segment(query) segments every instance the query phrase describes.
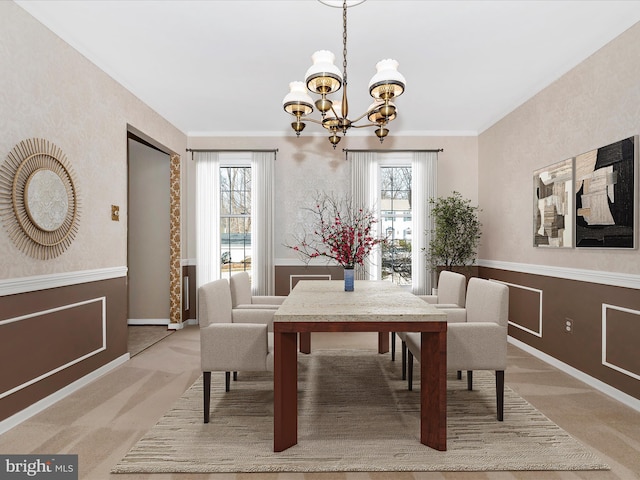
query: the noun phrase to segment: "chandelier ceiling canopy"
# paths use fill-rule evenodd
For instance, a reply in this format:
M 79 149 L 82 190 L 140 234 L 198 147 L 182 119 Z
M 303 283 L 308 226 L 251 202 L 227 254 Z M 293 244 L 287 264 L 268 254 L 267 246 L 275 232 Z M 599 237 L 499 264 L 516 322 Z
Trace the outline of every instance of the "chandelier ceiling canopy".
M 291 125 L 297 136 L 304 130 L 306 121 L 321 125 L 330 132 L 329 141 L 335 147 L 350 128 L 376 127 L 375 133 L 382 143 L 389 132 L 387 125 L 397 117 L 397 110 L 393 100 L 404 92 L 406 82 L 404 76 L 398 72 L 398 62 L 391 59 L 380 60 L 376 65 L 377 72 L 369 81 L 369 94 L 373 97 L 374 101 L 365 112 L 355 119 L 350 119 L 347 92 L 347 8 L 364 2 L 365 0 L 348 1 L 342 0 L 343 18 L 343 72 L 334 64 L 335 56 L 332 52 L 324 50 L 315 52 L 312 56 L 313 65 L 306 72 L 304 82 L 294 81 L 289 84 L 290 91 L 283 100 L 284 110 L 296 118 Z M 322 4 L 339 7 L 340 1 L 319 0 Z M 328 96 L 337 92 L 342 88 L 342 97 L 340 102 Z M 314 106 L 320 112 L 321 118 L 317 120 L 308 116 L 314 112 Z M 315 102 L 308 92 L 319 96 Z M 355 124 L 364 119 L 370 123 Z

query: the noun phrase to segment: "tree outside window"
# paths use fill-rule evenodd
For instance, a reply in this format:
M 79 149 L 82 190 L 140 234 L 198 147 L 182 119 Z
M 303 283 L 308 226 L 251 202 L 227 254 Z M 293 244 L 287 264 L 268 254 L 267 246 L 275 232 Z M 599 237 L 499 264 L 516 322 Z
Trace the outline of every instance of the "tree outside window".
M 379 201 L 380 209 L 380 220 L 382 231 L 386 233 L 387 245 L 383 246 L 382 257 L 382 279 L 401 285 L 412 285 L 412 211 L 411 184 L 412 170 L 410 166 L 381 166 L 380 171 L 380 180 L 381 184 Z
M 228 278 L 234 273 L 241 271 L 247 271 L 251 274 L 251 166 L 222 166 L 220 170 L 220 227 L 221 243 L 220 258 L 221 278 Z

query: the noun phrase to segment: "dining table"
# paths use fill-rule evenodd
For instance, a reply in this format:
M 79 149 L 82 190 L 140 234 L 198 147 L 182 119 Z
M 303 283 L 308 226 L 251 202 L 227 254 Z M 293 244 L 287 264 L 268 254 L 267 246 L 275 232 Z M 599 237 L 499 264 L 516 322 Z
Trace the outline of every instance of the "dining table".
M 344 291 L 344 281 L 332 280 L 300 280 L 275 313 L 273 318 L 274 344 L 274 452 L 281 452 L 297 444 L 298 415 L 297 354 L 297 336 L 308 335 L 313 332 L 377 332 L 388 337 L 390 332 L 421 332 L 420 383 L 420 443 L 440 451 L 446 450 L 446 368 L 447 329 L 446 313 L 425 302 L 405 288 L 388 281 L 356 280 L 353 291 Z

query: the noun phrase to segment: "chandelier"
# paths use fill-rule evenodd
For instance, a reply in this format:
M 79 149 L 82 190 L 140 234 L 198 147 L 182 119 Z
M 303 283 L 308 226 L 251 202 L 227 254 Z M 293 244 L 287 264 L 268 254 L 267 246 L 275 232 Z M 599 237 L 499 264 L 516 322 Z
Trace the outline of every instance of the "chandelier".
M 347 0 L 343 0 L 343 73 L 334 65 L 335 55 L 331 52 L 324 50 L 315 52 L 312 56 L 313 64 L 306 72 L 305 82 L 296 81 L 289 83 L 290 91 L 283 100 L 284 110 L 295 117 L 295 121 L 290 124 L 298 137 L 305 127 L 305 120 L 321 125 L 331 133 L 328 138 L 334 149 L 350 128 L 377 127 L 375 132 L 381 143 L 389 132 L 387 125 L 398 116 L 396 107 L 392 100 L 402 94 L 405 88 L 405 77 L 397 71 L 398 62 L 391 59 L 384 59 L 376 64 L 377 73 L 369 81 L 369 92 L 374 100 L 365 113 L 354 119 L 349 119 L 349 109 L 347 95 Z M 342 87 L 342 97 L 341 102 L 329 99 L 328 95 L 335 93 Z M 313 113 L 314 105 L 320 113 L 322 119 L 315 119 L 308 116 Z M 321 97 L 314 102 L 308 91 Z M 357 125 L 355 124 L 366 117 L 368 123 Z M 328 0 L 318 0 L 329 6 Z

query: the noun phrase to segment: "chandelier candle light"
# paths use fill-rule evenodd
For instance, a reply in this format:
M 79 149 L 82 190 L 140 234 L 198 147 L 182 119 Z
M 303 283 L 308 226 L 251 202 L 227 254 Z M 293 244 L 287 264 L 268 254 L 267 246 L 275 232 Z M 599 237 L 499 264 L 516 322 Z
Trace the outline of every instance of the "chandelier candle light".
M 347 0 L 343 0 L 343 73 L 334 65 L 335 55 L 331 52 L 324 50 L 315 52 L 312 56 L 313 64 L 306 72 L 305 82 L 295 81 L 290 83 L 290 91 L 283 100 L 284 110 L 297 118 L 291 125 L 298 138 L 305 127 L 304 120 L 319 124 L 330 132 L 329 140 L 334 149 L 344 135 L 351 128 L 377 127 L 375 132 L 381 143 L 389 132 L 387 124 L 397 117 L 396 105 L 391 101 L 404 92 L 406 82 L 404 76 L 397 71 L 398 62 L 392 59 L 384 59 L 376 64 L 377 72 L 369 82 L 369 92 L 374 101 L 365 113 L 353 120 L 348 117 L 349 111 L 347 96 Z M 338 91 L 343 86 L 341 103 L 332 100 L 327 96 Z M 320 120 L 308 117 L 314 111 L 314 104 L 322 116 Z M 314 103 L 307 90 L 321 96 Z M 370 123 L 356 125 L 356 123 L 366 117 Z M 318 0 L 330 6 L 329 0 Z M 351 3 L 359 5 L 364 0 Z

